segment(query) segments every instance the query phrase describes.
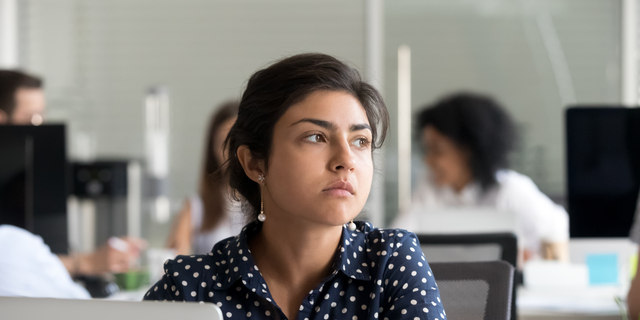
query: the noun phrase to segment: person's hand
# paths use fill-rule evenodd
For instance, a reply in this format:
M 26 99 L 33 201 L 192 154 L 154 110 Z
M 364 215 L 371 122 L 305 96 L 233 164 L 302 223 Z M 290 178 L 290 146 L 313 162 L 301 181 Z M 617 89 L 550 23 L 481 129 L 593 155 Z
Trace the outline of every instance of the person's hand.
M 146 247 L 146 241 L 141 239 L 128 237 L 126 238 L 117 238 L 113 237 L 106 243 L 94 252 L 79 258 L 81 259 L 80 265 L 77 274 L 84 275 L 95 275 L 103 273 L 120 273 L 128 271 L 133 262 L 139 257 L 140 251 Z

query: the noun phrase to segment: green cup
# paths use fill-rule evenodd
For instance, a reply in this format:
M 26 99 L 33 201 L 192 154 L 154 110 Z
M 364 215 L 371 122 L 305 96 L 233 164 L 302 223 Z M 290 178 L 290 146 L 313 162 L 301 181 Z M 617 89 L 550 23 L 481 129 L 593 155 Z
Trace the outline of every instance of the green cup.
M 149 275 L 147 270 L 133 270 L 125 273 L 114 274 L 115 279 L 116 283 L 122 291 L 131 291 L 136 290 L 143 286 L 149 286 Z

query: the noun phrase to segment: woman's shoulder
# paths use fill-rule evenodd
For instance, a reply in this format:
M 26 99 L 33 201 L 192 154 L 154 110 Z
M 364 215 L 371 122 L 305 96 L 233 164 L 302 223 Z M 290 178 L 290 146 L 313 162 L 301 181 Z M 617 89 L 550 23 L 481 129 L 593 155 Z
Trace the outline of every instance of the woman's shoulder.
M 515 171 L 513 170 L 505 169 L 503 170 L 499 170 L 496 174 L 496 179 L 502 188 L 507 190 L 512 189 L 520 189 L 539 190 L 535 184 L 531 178 L 521 173 Z
M 368 259 L 371 261 L 377 261 L 378 266 L 390 263 L 394 260 L 400 258 L 404 260 L 410 260 L 415 256 L 424 261 L 417 236 L 414 233 L 403 229 L 393 228 L 386 229 L 384 228 L 375 228 L 368 223 L 364 223 L 362 227 L 358 229 L 362 233 L 358 242 L 356 235 L 358 232 L 351 232 L 352 242 L 345 245 L 351 245 L 358 248 L 352 248 L 352 250 L 364 251 L 368 253 Z

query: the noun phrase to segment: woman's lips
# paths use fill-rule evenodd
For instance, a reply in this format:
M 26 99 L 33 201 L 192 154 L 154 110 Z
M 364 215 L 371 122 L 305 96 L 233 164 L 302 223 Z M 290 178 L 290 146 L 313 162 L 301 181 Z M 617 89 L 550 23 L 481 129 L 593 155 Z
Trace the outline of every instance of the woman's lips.
M 328 187 L 324 189 L 323 190 L 324 193 L 328 195 L 334 196 L 345 197 L 349 197 L 353 196 L 355 192 L 353 186 L 348 181 L 344 181 L 340 180 L 333 183 Z

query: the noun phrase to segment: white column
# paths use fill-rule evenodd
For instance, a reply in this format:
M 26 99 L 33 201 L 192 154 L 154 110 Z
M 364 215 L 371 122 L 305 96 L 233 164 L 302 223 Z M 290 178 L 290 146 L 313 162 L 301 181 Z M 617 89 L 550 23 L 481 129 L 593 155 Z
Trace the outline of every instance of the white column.
M 365 80 L 376 88 L 379 92 L 383 93 L 384 51 L 383 43 L 384 35 L 384 29 L 383 25 L 384 17 L 384 5 L 383 0 L 366 0 L 364 3 L 365 25 L 365 59 L 364 74 Z M 385 164 L 384 149 L 377 151 L 374 160 L 376 169 L 374 174 L 372 186 L 369 198 L 365 207 L 366 209 L 369 221 L 376 227 L 384 227 L 385 217 L 384 184 L 384 172 Z
M 638 78 L 639 74 L 638 65 L 638 11 L 637 0 L 622 0 L 622 82 L 622 104 L 629 106 L 636 106 L 639 104 L 638 97 Z
M 9 69 L 18 67 L 18 5 L 17 0 L 0 0 L 0 68 L 5 68 Z
M 398 48 L 398 121 L 397 125 L 398 131 L 398 207 L 399 213 L 403 213 L 409 205 L 411 200 L 411 104 L 411 51 L 408 46 L 404 45 Z

